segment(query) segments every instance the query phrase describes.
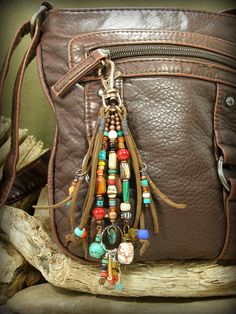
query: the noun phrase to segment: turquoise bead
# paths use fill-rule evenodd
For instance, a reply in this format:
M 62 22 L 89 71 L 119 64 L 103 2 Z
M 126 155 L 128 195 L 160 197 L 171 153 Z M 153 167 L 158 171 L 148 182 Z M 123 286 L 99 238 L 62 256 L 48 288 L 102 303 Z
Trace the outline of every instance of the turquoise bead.
M 95 258 L 98 259 L 102 257 L 105 253 L 106 251 L 103 244 L 101 242 L 101 235 L 99 234 L 97 234 L 95 240 L 95 242 L 91 243 L 89 247 L 89 252 L 90 256 Z
M 144 187 L 148 186 L 148 180 L 146 179 L 142 179 L 141 182 L 141 186 Z
M 123 198 L 123 202 L 129 202 L 129 181 L 127 180 L 123 180 L 122 182 Z
M 109 199 L 109 206 L 116 206 L 116 199 Z
M 121 291 L 125 288 L 124 287 L 123 283 L 119 283 L 117 284 L 116 284 L 115 288 L 117 291 Z
M 150 204 L 151 201 L 150 198 L 144 198 L 143 201 L 144 204 Z
M 100 150 L 99 155 L 99 160 L 106 160 L 106 151 L 104 150 Z
M 108 264 L 108 259 L 102 259 L 102 264 Z
M 69 208 L 71 204 L 71 202 L 69 201 L 67 202 L 66 203 L 66 207 Z
M 78 227 L 77 226 L 74 230 L 74 233 L 77 237 L 81 237 L 84 233 L 85 229 L 83 229 L 85 228 L 81 229 Z
M 108 137 L 108 132 L 106 130 L 103 134 L 103 135 Z
M 118 137 L 122 137 L 123 136 L 123 132 L 124 131 L 120 130 L 118 132 L 117 131 Z
M 102 200 L 96 200 L 96 206 L 99 207 L 103 207 L 104 203 L 104 201 Z

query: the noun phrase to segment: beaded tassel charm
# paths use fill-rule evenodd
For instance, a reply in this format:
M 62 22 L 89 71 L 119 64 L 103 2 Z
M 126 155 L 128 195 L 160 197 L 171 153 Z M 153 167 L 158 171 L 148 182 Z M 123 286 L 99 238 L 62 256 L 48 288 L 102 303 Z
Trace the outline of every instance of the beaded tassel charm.
M 127 119 L 127 111 L 121 100 L 120 93 L 116 86 L 116 78 L 120 75 L 115 70 L 115 65 L 111 60 L 107 59 L 102 62 L 102 67 L 99 72 L 103 86 L 103 91 L 99 93 L 102 98 L 103 107 L 99 110 L 99 118 L 82 167 L 86 169 L 86 173 L 90 171 L 90 178 L 87 195 L 85 199 L 82 218 L 79 226 L 75 227 L 73 232 L 75 237 L 81 239 L 87 238 L 87 231 L 85 227 L 91 213 L 96 224 L 96 234 L 89 246 L 89 256 L 95 259 L 101 259 L 101 268 L 99 282 L 100 286 L 108 283 L 115 286 L 118 291 L 122 289 L 120 264 L 131 264 L 134 258 L 134 242 L 139 240 L 142 245 L 140 252 L 141 256 L 149 245 L 149 231 L 145 227 L 145 210 L 150 208 L 154 225 L 154 232 L 158 232 L 158 222 L 156 210 L 151 193 L 151 189 L 162 199 L 176 208 L 183 208 L 185 204 L 177 204 L 168 199 L 155 185 L 143 168 L 143 163 L 135 142 L 129 130 Z M 74 209 L 78 196 L 81 180 L 74 180 L 69 190 L 71 202 L 71 224 L 73 227 Z M 131 207 L 130 196 L 130 185 L 132 181 L 131 172 L 136 182 L 136 211 Z M 132 216 L 132 209 L 135 214 L 133 227 L 129 226 Z

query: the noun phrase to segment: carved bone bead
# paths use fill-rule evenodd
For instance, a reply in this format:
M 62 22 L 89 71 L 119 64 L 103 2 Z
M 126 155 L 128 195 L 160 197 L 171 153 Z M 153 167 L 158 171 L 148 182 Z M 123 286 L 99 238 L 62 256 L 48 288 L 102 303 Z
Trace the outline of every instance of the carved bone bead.
M 118 261 L 122 264 L 131 264 L 133 260 L 134 256 L 134 248 L 132 243 L 126 242 L 121 242 L 119 246 L 117 252 Z

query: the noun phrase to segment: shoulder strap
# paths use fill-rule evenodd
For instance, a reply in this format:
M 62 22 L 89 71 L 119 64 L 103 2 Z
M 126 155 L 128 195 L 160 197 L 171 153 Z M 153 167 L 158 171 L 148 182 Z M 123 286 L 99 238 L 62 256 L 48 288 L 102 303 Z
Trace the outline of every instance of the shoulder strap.
M 36 50 L 41 34 L 41 20 L 38 15 L 36 20 L 34 14 L 35 24 L 35 28 L 33 24 L 33 34 L 31 42 L 23 58 L 16 76 L 13 92 L 12 102 L 11 127 L 11 148 L 6 160 L 3 170 L 3 175 L 0 184 L 0 207 L 5 203 L 8 196 L 12 187 L 15 178 L 16 172 L 16 165 L 18 160 L 19 154 L 19 140 L 18 136 L 19 128 L 20 103 L 21 97 L 22 85 L 26 68 L 34 58 L 36 54 Z M 14 52 L 20 43 L 23 37 L 30 34 L 32 35 L 32 22 L 29 21 L 25 23 L 20 27 L 15 36 L 6 55 L 2 68 L 0 78 L 0 112 L 2 107 L 2 99 L 3 89 L 6 78 L 9 68 L 12 56 Z M 46 10 L 37 11 L 41 14 Z M 48 10 L 52 7 L 47 7 Z

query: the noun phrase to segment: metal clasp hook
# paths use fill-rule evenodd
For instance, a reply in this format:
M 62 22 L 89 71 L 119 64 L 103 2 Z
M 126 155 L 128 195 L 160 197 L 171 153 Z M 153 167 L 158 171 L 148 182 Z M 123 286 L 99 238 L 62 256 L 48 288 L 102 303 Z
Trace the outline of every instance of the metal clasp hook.
M 102 83 L 104 90 L 100 90 L 98 94 L 102 97 L 103 105 L 106 107 L 113 105 L 117 106 L 121 106 L 122 105 L 122 101 L 120 95 L 120 94 L 116 87 L 116 79 L 120 76 L 121 72 L 120 71 L 116 71 L 114 62 L 108 59 L 102 61 L 102 65 L 103 66 L 98 69 L 98 74 L 101 78 Z

